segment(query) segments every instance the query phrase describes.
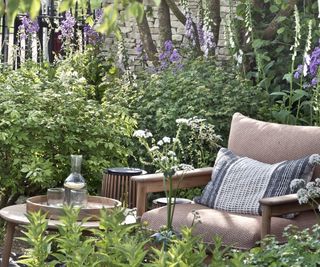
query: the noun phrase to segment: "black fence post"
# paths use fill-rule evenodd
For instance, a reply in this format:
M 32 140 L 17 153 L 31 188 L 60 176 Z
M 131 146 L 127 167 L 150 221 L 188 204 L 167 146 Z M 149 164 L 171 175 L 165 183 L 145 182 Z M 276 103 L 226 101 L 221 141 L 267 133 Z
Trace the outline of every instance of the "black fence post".
M 17 16 L 14 21 L 14 30 L 13 34 L 14 40 L 14 45 L 15 49 L 19 47 L 20 48 L 16 50 L 16 60 L 13 60 L 13 68 L 19 68 L 21 64 L 20 52 L 21 50 L 21 43 L 19 43 L 18 36 L 19 30 L 19 26 L 21 23 L 19 17 Z
M 4 14 L 2 18 L 2 38 L 1 49 L 1 53 L 3 57 L 3 63 L 7 63 L 8 61 L 8 46 L 9 36 L 7 24 L 7 18 L 5 14 Z M 4 5 L 6 5 L 6 1 L 4 0 Z
M 53 47 L 54 49 L 54 41 L 55 33 L 53 27 L 54 29 L 54 18 L 55 14 L 54 9 L 54 0 L 51 0 L 48 9 L 47 14 L 49 17 L 49 19 L 52 29 L 50 29 L 49 39 L 48 44 L 48 53 L 49 61 L 51 64 L 54 60 Z
M 37 19 L 39 27 L 38 35 L 39 43 L 39 49 L 38 47 L 38 43 L 37 46 L 37 52 L 38 62 L 42 62 L 44 57 L 44 53 L 43 38 L 43 29 L 44 25 L 43 24 L 42 8 L 42 6 L 40 9 L 39 15 Z

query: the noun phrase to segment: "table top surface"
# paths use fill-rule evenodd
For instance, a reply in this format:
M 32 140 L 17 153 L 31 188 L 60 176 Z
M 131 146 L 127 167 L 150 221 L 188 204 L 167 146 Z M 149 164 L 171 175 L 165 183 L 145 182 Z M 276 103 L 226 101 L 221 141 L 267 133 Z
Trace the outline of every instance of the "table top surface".
M 4 219 L 6 221 L 11 222 L 17 224 L 29 224 L 29 222 L 26 216 L 27 211 L 26 208 L 26 204 L 19 204 L 17 205 L 9 206 L 4 208 L 0 210 L 0 217 Z M 135 212 L 132 212 L 132 210 L 128 209 L 125 212 L 126 218 L 125 216 L 125 221 L 122 223 L 129 224 L 136 223 L 136 221 Z M 98 228 L 99 226 L 99 221 L 89 221 L 82 223 L 82 226 L 88 229 L 93 228 Z M 58 220 L 48 219 L 48 220 L 48 228 L 53 229 L 57 229 L 58 225 L 62 224 Z M 81 223 L 81 221 L 78 222 Z
M 26 204 L 20 204 L 16 205 L 10 206 L 4 208 L 0 210 L 0 217 L 4 219 L 6 221 L 18 224 L 28 224 L 29 222 L 26 216 L 27 211 L 26 208 Z M 99 221 L 89 221 L 82 224 L 82 226 L 86 228 L 98 228 L 99 224 Z M 59 224 L 62 224 L 57 220 L 48 219 L 48 228 L 56 229 Z

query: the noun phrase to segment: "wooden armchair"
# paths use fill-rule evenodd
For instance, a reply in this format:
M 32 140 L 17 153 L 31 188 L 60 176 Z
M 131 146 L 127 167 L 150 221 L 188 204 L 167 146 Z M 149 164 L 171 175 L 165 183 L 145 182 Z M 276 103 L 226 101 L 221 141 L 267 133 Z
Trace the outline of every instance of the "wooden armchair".
M 282 235 L 283 229 L 291 223 L 301 228 L 309 227 L 316 223 L 317 219 L 310 205 L 306 204 L 302 205 L 298 203 L 296 194 L 266 198 L 260 200 L 262 208 L 262 216 L 238 214 L 212 209 L 198 204 L 176 204 L 173 226 L 177 229 L 184 225 L 191 226 L 196 210 L 200 216 L 201 223 L 197 224 L 194 229 L 194 234 L 201 234 L 205 242 L 211 242 L 214 235 L 219 235 L 225 245 L 230 245 L 242 249 L 247 249 L 255 246 L 256 242 L 267 234 L 274 234 L 281 241 L 285 241 Z M 320 154 L 320 127 L 282 125 L 274 123 L 268 123 L 248 118 L 239 113 L 233 115 L 228 143 L 228 148 L 236 154 L 242 156 L 246 156 L 263 162 L 272 164 L 280 161 L 296 159 L 313 154 Z M 137 216 L 142 216 L 141 220 L 148 222 L 150 228 L 156 230 L 165 225 L 166 215 L 166 206 L 145 212 L 147 194 L 151 192 L 158 192 L 163 191 L 163 175 L 159 173 L 131 177 L 137 184 Z M 188 188 L 205 185 L 212 179 L 212 167 L 193 170 L 185 174 L 183 180 L 179 183 L 179 175 L 173 177 L 175 187 L 179 184 L 179 188 Z M 278 215 L 300 212 L 294 219 L 287 219 Z M 314 170 L 313 177 L 319 177 L 320 169 L 318 165 Z

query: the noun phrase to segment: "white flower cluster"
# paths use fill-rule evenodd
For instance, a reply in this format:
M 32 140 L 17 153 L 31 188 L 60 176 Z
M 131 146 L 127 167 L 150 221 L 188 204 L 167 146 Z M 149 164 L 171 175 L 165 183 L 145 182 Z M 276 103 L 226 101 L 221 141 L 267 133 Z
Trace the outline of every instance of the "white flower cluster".
M 291 190 L 296 191 L 298 188 L 297 194 L 298 200 L 300 204 L 305 204 L 309 202 L 311 200 L 313 200 L 320 197 L 320 178 L 316 178 L 314 182 L 309 182 L 306 184 L 304 180 L 300 179 L 295 179 L 290 183 Z
M 171 138 L 166 136 L 164 137 L 156 143 L 158 144 L 156 145 L 161 146 L 165 144 L 170 144 L 171 142 Z M 173 141 L 176 141 L 174 139 L 173 137 Z
M 197 117 L 195 117 L 188 119 L 182 118 L 176 119 L 177 126 L 178 125 L 185 125 L 195 128 L 199 128 L 201 123 L 202 123 L 207 120 L 205 119 L 201 119 Z
M 186 164 L 179 164 L 176 169 L 176 171 L 181 170 L 185 171 L 189 171 L 194 170 L 194 167 L 192 165 Z
M 147 130 L 136 130 L 133 134 L 134 137 L 141 138 L 145 138 L 145 139 L 153 136 L 151 132 Z

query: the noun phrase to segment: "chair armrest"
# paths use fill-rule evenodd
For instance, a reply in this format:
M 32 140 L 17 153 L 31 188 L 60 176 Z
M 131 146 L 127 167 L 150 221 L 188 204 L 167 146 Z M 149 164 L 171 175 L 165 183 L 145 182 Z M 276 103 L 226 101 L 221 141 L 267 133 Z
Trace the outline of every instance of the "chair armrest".
M 259 200 L 261 207 L 262 211 L 261 232 L 261 238 L 270 233 L 271 229 L 271 217 L 276 216 L 282 215 L 290 213 L 312 210 L 315 207 L 311 203 L 303 204 L 299 204 L 297 194 L 291 194 L 287 195 L 279 196 L 264 198 Z
M 165 190 L 163 182 L 164 177 L 162 173 L 157 173 L 153 174 L 149 174 L 136 176 L 132 176 L 131 179 L 136 182 L 137 188 L 137 216 L 141 216 L 146 209 L 146 204 L 147 194 L 151 192 L 161 192 Z M 175 175 L 173 177 L 173 189 L 190 188 L 206 185 L 210 181 L 212 172 L 212 167 L 207 167 L 205 168 L 201 168 L 186 172 L 180 171 Z M 168 190 L 168 184 L 167 187 Z

